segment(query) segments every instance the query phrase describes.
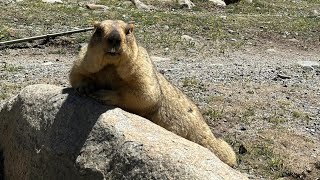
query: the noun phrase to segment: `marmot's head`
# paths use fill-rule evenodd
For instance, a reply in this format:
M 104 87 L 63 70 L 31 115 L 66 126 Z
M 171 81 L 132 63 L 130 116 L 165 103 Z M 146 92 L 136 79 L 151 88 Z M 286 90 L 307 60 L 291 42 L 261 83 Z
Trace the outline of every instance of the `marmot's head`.
M 115 58 L 116 59 L 120 57 L 120 56 L 124 56 L 129 57 L 134 55 L 137 48 L 136 42 L 133 34 L 134 24 L 133 22 L 126 23 L 122 21 L 105 20 L 101 22 L 95 22 L 94 26 L 95 30 L 90 42 L 89 47 L 94 49 L 96 53 L 103 56 L 104 58 L 111 59 Z

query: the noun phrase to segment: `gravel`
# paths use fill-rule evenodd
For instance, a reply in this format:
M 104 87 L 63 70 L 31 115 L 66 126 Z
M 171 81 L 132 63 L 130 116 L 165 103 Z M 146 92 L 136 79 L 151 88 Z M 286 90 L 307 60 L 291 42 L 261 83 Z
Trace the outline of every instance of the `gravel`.
M 208 122 L 216 133 L 238 133 L 255 134 L 261 130 L 280 126 L 310 139 L 319 145 L 320 141 L 320 67 L 314 65 L 306 67 L 300 62 L 306 62 L 316 64 L 320 62 L 319 53 L 315 52 L 288 50 L 284 48 L 269 50 L 265 47 L 255 47 L 226 54 L 211 53 L 213 54 L 204 58 L 168 57 L 153 56 L 157 69 L 167 77 L 170 81 L 181 89 L 198 104 L 204 115 L 208 109 L 213 109 L 224 113 L 221 118 L 206 117 Z M 68 74 L 76 55 L 67 51 L 61 54 L 61 48 L 46 47 L 41 49 L 34 48 L 18 49 L 9 49 L 0 51 L 0 95 L 3 94 L 0 104 L 4 103 L 9 97 L 19 92 L 20 89 L 30 84 L 43 83 L 60 85 L 68 88 Z M 244 113 L 254 108 L 253 114 L 248 116 Z M 222 101 L 214 100 L 221 97 Z

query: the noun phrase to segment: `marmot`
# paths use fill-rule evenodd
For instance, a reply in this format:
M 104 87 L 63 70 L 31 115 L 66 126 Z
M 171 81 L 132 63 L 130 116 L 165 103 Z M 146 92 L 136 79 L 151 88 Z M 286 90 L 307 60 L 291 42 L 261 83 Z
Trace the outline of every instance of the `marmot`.
M 145 49 L 137 45 L 133 32 L 134 26 L 133 22 L 126 23 L 122 21 L 105 20 L 101 22 L 96 22 L 94 26 L 95 30 L 88 45 L 82 48 L 78 59 L 75 61 L 70 74 L 70 83 L 77 92 L 93 97 L 107 104 L 119 107 L 127 111 L 141 116 L 146 118 L 168 130 L 178 135 L 203 146 L 207 148 L 217 155 L 221 160 L 231 166 L 236 166 L 236 156 L 231 146 L 221 139 L 217 139 L 213 134 L 204 119 L 196 105 L 184 94 L 177 88 L 168 82 L 163 75 L 157 72 L 154 65 Z

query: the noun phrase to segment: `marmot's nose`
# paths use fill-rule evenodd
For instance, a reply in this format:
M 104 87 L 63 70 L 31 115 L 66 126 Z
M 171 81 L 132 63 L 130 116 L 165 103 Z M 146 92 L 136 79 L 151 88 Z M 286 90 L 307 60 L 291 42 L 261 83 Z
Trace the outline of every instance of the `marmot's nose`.
M 121 38 L 119 32 L 117 30 L 113 30 L 109 35 L 108 39 L 107 37 L 108 44 L 112 47 L 118 48 L 119 47 L 121 42 Z

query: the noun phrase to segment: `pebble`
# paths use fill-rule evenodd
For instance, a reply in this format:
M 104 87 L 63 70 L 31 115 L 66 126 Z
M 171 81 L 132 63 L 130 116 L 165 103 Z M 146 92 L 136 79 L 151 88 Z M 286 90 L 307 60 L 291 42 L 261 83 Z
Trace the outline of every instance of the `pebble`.
M 42 2 L 49 3 L 63 3 L 62 0 L 42 0 Z
M 288 39 L 288 41 L 297 43 L 298 42 L 300 41 L 294 38 L 290 38 L 292 39 Z
M 242 126 L 240 128 L 241 131 L 246 131 L 247 130 L 246 127 Z
M 182 35 L 181 38 L 181 40 L 188 41 L 195 41 L 193 40 L 195 39 L 190 36 L 186 35 Z
M 235 31 L 231 29 L 226 30 L 229 32 L 227 33 L 233 34 Z
M 153 62 L 160 62 L 169 61 L 172 59 L 168 58 L 155 56 L 151 56 L 150 58 L 151 58 Z
M 291 79 L 291 77 L 287 75 L 281 74 L 277 74 L 277 77 L 281 79 Z
M 110 8 L 104 5 L 92 4 L 87 4 L 86 7 L 91 10 L 103 10 L 104 11 L 109 9 Z
M 270 48 L 265 51 L 270 52 L 272 52 L 273 53 L 278 51 L 274 50 L 276 49 Z
M 320 12 L 319 11 L 315 9 L 315 10 L 312 11 L 312 12 L 314 16 L 320 16 Z
M 133 5 L 134 4 L 130 1 L 125 1 L 121 4 L 125 6 L 125 7 L 129 7 Z
M 49 66 L 55 64 L 52 62 L 46 62 L 41 64 L 44 66 Z
M 221 16 L 220 17 L 220 18 L 226 20 L 227 18 L 228 17 L 223 15 Z
M 303 67 L 311 67 L 311 68 L 315 67 L 319 67 L 320 66 L 319 62 L 313 61 L 298 61 L 297 64 Z
M 165 25 L 164 28 L 167 32 L 170 28 L 168 25 Z
M 247 150 L 244 145 L 241 144 L 239 147 L 239 154 L 244 154 L 248 151 Z

